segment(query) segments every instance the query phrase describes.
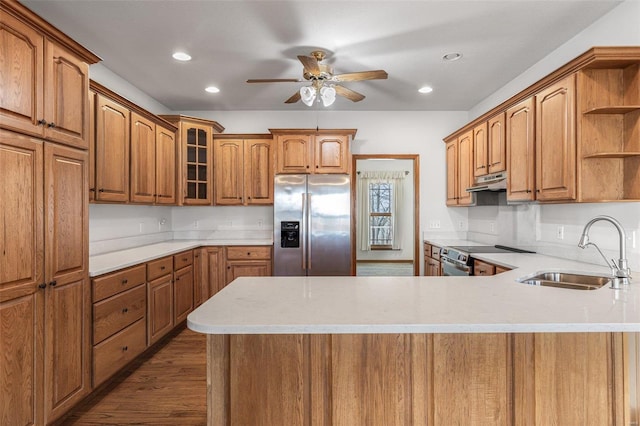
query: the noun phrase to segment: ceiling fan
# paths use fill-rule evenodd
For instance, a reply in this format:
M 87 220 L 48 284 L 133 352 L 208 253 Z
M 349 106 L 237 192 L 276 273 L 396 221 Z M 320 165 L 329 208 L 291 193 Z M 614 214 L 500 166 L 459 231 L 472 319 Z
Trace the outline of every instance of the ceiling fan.
M 382 70 L 376 70 L 338 74 L 333 74 L 333 69 L 330 65 L 320 63 L 326 56 L 325 52 L 321 50 L 316 50 L 311 52 L 310 56 L 305 56 L 301 55 L 297 56 L 304 68 L 303 73 L 304 80 L 300 79 L 248 79 L 247 83 L 301 82 L 307 81 L 311 82 L 311 86 L 304 86 L 284 102 L 287 103 L 294 103 L 302 100 L 306 105 L 311 106 L 318 94 L 324 106 L 328 106 L 332 104 L 336 95 L 342 96 L 354 102 L 358 102 L 364 99 L 365 96 L 357 92 L 336 83 L 367 80 L 382 79 L 387 79 L 388 75 L 386 71 Z

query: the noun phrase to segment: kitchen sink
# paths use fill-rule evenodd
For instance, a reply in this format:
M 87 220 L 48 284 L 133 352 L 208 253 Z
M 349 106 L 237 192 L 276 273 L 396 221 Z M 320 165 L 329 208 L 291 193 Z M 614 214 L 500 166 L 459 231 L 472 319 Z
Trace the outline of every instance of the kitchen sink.
M 544 272 L 539 272 L 534 275 L 517 279 L 518 282 L 531 285 L 548 286 L 562 288 L 581 290 L 592 290 L 601 288 L 611 282 L 611 277 L 603 275 L 582 274 L 567 272 L 555 271 L 546 271 Z

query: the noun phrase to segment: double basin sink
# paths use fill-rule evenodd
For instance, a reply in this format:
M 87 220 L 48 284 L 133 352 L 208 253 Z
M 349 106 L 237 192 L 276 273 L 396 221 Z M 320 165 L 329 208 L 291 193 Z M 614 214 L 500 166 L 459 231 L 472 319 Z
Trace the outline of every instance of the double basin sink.
M 593 290 L 598 289 L 610 283 L 612 278 L 602 275 L 583 274 L 568 272 L 555 272 L 547 271 L 545 272 L 539 272 L 534 275 L 517 279 L 518 282 L 531 285 L 546 286 L 561 288 L 581 290 Z

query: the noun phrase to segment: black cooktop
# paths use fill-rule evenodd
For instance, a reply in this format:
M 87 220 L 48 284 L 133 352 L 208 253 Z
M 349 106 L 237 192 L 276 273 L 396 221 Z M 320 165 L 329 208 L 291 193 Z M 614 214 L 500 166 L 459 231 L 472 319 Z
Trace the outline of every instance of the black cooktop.
M 534 253 L 536 252 L 522 249 L 499 245 L 494 246 L 449 246 L 448 248 L 456 250 L 460 252 L 469 254 L 478 253 L 507 253 L 511 252 L 522 253 Z

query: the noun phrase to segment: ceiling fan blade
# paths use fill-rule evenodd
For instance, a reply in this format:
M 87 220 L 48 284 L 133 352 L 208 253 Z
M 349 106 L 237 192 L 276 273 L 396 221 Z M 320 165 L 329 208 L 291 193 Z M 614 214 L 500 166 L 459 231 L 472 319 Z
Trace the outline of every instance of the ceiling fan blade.
M 299 54 L 297 57 L 303 65 L 306 72 L 315 76 L 320 74 L 321 70 L 318 64 L 318 60 L 314 57 L 304 56 Z
M 333 76 L 331 80 L 334 81 L 359 81 L 366 80 L 383 79 L 387 79 L 388 75 L 386 71 L 382 70 L 374 70 L 370 71 L 356 72 L 351 73 L 339 74 Z
M 250 83 L 265 83 L 284 82 L 301 82 L 304 80 L 296 79 L 249 79 L 245 82 Z
M 301 98 L 300 92 L 298 90 L 297 92 L 285 101 L 285 103 L 294 103 L 298 102 Z
M 359 93 L 340 85 L 333 85 L 334 89 L 336 90 L 336 94 L 345 97 L 350 100 L 354 102 L 358 102 L 364 99 L 366 97 L 365 96 Z

